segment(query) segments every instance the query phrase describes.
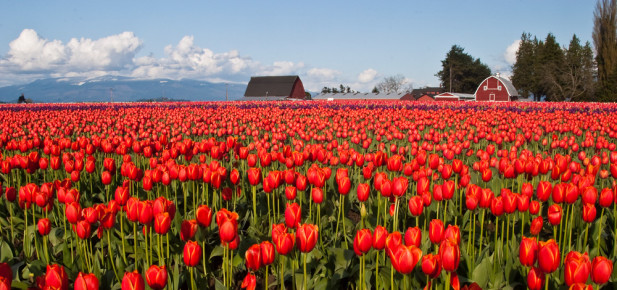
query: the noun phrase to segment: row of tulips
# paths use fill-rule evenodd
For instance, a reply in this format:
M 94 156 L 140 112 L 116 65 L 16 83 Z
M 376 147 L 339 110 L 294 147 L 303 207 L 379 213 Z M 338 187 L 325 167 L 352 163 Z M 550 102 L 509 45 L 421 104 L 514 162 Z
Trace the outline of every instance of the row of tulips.
M 144 279 L 152 289 L 257 287 L 304 288 L 366 288 L 475 287 L 498 288 L 525 283 L 532 289 L 555 288 L 562 284 L 575 287 L 588 283 L 612 286 L 612 262 L 615 258 L 617 153 L 615 146 L 614 108 L 609 105 L 528 105 L 524 107 L 477 104 L 405 105 L 397 103 L 316 104 L 188 104 L 176 106 L 60 106 L 31 112 L 7 106 L 0 139 L 2 150 L 0 165 L 4 187 L 0 222 L 3 227 L 0 260 L 16 270 L 4 279 L 15 288 L 45 287 L 42 277 L 60 277 L 62 287 L 90 285 L 89 289 L 117 287 L 144 287 Z M 47 131 L 35 127 L 43 122 L 59 125 Z M 539 259 L 523 259 L 522 248 Z M 587 267 L 590 253 L 599 266 Z M 536 251 L 527 238 L 549 242 L 536 242 Z

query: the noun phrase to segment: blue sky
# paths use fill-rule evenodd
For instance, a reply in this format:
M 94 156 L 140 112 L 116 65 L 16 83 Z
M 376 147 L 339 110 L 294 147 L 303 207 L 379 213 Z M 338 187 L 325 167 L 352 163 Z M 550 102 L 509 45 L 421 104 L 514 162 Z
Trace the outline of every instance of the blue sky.
M 40 78 L 52 77 L 84 79 L 107 75 L 126 76 L 144 79 L 155 78 L 187 78 L 213 81 L 246 83 L 251 75 L 299 74 L 308 90 L 317 91 L 324 86 L 337 86 L 342 83 L 360 91 L 368 91 L 384 77 L 401 74 L 415 87 L 440 85 L 435 75 L 441 68 L 441 61 L 452 45 L 460 45 L 470 54 L 488 65 L 493 71 L 508 75 L 518 39 L 524 31 L 543 38 L 551 31 L 562 46 L 567 46 L 574 33 L 584 42 L 591 41 L 595 0 L 560 0 L 462 1 L 446 0 L 424 1 L 121 1 L 32 1 L 0 0 L 0 86 L 25 83 Z

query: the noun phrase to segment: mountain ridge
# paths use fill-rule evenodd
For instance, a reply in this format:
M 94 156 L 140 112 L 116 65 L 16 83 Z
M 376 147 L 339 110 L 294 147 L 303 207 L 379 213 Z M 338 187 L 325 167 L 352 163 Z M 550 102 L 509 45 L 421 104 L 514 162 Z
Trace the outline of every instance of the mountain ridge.
M 0 87 L 0 102 L 15 103 L 21 94 L 37 103 L 53 103 L 58 102 L 63 103 L 86 102 L 133 102 L 141 100 L 160 99 L 198 101 L 224 101 L 227 90 L 228 100 L 237 100 L 243 96 L 247 85 L 235 83 L 218 83 L 188 79 L 175 80 L 162 78 L 145 80 L 116 76 L 103 76 L 89 79 L 77 78 L 55 78 L 39 79 L 27 84 Z

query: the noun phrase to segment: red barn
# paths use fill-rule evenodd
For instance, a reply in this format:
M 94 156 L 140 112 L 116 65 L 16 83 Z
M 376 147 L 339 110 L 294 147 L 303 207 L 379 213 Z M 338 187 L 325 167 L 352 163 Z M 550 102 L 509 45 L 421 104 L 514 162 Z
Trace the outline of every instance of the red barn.
M 254 77 L 251 77 L 244 96 L 244 100 L 284 100 L 288 99 L 295 100 L 301 100 L 305 99 L 305 91 L 302 82 L 298 76 L 258 76 Z
M 508 79 L 504 78 L 498 74 L 495 76 L 491 76 L 485 79 L 480 85 L 477 89 L 474 95 L 476 101 L 499 101 L 501 102 L 514 101 L 518 99 L 519 95 L 516 89 Z

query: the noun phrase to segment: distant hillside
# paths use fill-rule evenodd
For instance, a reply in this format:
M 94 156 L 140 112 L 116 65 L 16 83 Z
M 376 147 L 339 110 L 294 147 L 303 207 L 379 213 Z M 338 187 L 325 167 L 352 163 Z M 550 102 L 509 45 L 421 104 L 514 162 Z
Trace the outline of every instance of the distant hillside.
M 42 79 L 23 85 L 0 87 L 0 102 L 15 103 L 21 94 L 37 103 L 56 102 L 108 102 L 112 96 L 114 102 L 131 102 L 141 100 L 153 100 L 168 99 L 172 101 L 186 100 L 193 101 L 224 101 L 226 88 L 225 83 L 215 83 L 193 80 L 172 80 L 168 79 L 138 80 L 122 77 L 102 77 L 84 81 L 79 79 L 61 78 Z M 234 100 L 242 97 L 246 89 L 246 84 L 229 84 L 227 88 L 229 100 Z

